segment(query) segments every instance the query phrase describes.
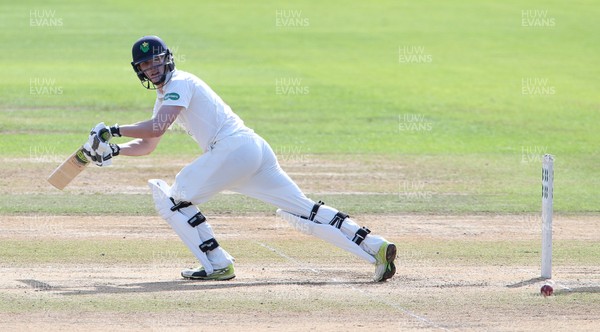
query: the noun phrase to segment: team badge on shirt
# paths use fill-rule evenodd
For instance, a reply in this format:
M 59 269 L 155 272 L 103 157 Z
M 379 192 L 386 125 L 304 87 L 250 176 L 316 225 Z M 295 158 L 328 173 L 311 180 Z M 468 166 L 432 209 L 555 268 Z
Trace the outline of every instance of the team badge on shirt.
M 167 93 L 168 94 L 165 94 L 164 98 L 165 102 L 167 100 L 178 100 L 180 98 L 179 94 L 175 93 Z

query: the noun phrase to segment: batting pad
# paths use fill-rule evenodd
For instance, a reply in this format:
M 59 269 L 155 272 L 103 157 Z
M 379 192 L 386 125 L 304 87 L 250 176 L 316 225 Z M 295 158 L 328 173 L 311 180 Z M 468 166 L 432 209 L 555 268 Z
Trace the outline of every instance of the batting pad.
M 150 179 L 148 184 L 152 192 L 157 211 L 169 224 L 194 255 L 200 262 L 208 275 L 212 274 L 214 270 L 206 254 L 200 250 L 199 246 L 203 241 L 201 240 L 197 230 L 193 228 L 187 223 L 188 217 L 178 211 L 171 211 L 171 209 L 174 205 L 170 198 L 171 188 L 167 185 L 165 181 L 158 179 Z
M 205 252 L 214 267 L 218 268 L 222 268 L 226 267 L 234 261 L 234 258 L 225 250 L 220 246 L 215 249 Z M 197 231 L 201 241 L 203 242 L 215 238 L 214 232 L 208 222 L 203 222 L 203 223 L 193 228 Z M 186 216 L 188 220 L 198 213 L 200 211 L 197 206 L 193 205 L 180 209 L 179 212 Z
M 306 234 L 315 236 L 355 255 L 367 261 L 372 264 L 376 263 L 375 258 L 367 253 L 352 241 L 345 236 L 340 230 L 328 224 L 322 224 L 311 221 L 279 209 L 277 209 L 276 214 L 290 224 L 293 228 Z

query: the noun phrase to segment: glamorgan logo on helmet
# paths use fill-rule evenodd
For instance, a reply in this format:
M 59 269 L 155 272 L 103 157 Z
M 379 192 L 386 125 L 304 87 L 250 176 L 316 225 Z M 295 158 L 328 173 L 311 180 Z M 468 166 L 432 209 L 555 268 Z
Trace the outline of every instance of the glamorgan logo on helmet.
M 148 42 L 144 42 L 140 45 L 140 49 L 143 53 L 147 53 L 150 49 L 149 43 Z
M 132 48 L 132 57 L 133 61 L 131 63 L 134 71 L 144 87 L 148 89 L 156 89 L 157 85 L 166 84 L 171 76 L 171 72 L 175 69 L 175 65 L 172 54 L 165 43 L 158 36 L 144 36 L 135 42 Z M 149 60 L 153 60 L 154 66 L 164 66 L 163 73 L 160 78 L 156 83 L 151 81 L 149 77 L 140 69 L 140 64 Z

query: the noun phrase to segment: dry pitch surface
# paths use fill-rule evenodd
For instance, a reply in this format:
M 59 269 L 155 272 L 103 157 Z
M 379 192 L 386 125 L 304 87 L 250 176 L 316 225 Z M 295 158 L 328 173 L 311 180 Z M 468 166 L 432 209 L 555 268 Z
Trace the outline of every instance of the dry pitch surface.
M 224 282 L 202 282 L 181 280 L 179 269 L 194 266 L 194 260 L 167 225 L 157 217 L 129 216 L 2 216 L 0 237 L 7 260 L 0 263 L 0 330 L 170 330 L 224 329 L 281 331 L 294 330 L 577 330 L 596 330 L 600 322 L 600 265 L 597 257 L 591 258 L 585 254 L 598 251 L 600 220 L 595 216 L 556 216 L 554 232 L 556 257 L 553 283 L 555 295 L 545 298 L 538 293 L 545 281 L 539 280 L 539 227 L 521 215 L 356 215 L 356 220 L 399 244 L 396 278 L 384 283 L 370 282 L 373 267 L 319 240 L 298 233 L 271 215 L 256 214 L 248 216 L 212 216 L 211 221 L 220 241 L 237 259 L 237 278 Z M 139 185 L 129 176 L 131 191 L 144 190 L 144 174 L 139 174 Z M 40 167 L 41 174 L 52 165 Z

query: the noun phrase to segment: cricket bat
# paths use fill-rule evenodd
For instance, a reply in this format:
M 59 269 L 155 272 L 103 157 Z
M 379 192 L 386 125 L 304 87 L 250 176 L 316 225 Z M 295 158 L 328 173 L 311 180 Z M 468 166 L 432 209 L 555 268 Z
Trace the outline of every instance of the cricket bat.
M 60 190 L 64 189 L 75 177 L 85 169 L 89 162 L 83 151 L 83 147 L 81 147 L 77 150 L 59 166 L 53 171 L 47 179 L 47 181 L 55 187 Z

